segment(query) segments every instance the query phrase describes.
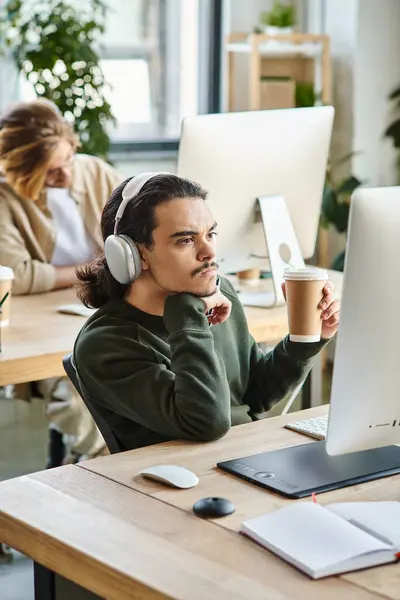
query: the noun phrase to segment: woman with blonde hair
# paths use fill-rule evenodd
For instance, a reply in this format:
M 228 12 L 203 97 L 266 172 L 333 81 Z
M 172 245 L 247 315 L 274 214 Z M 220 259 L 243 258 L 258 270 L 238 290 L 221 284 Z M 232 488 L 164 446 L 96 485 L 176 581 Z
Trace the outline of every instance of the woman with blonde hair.
M 80 143 L 72 127 L 61 115 L 55 105 L 45 99 L 16 104 L 0 116 L 0 264 L 11 267 L 14 272 L 13 294 L 27 294 L 40 293 L 73 286 L 77 281 L 75 273 L 76 267 L 85 263 L 102 247 L 100 220 L 102 208 L 113 190 L 122 180 L 112 167 L 97 157 L 75 153 Z M 52 379 L 40 384 L 40 390 L 46 397 L 48 414 L 51 421 L 51 440 L 60 447 L 60 439 L 63 435 L 70 441 L 70 449 L 74 455 L 97 455 L 104 447 L 104 443 L 81 399 L 73 391 L 66 379 Z M 56 450 L 48 465 L 55 466 L 60 461 Z

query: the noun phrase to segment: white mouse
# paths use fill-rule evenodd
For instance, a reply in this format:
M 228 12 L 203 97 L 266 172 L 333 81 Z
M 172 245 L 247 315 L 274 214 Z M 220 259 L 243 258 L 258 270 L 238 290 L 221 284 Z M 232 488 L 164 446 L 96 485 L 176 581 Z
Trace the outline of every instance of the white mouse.
M 63 305 L 57 307 L 57 312 L 65 314 L 75 315 L 84 317 L 88 317 L 92 315 L 97 310 L 86 307 L 83 304 L 75 303 L 73 304 Z
M 174 465 L 154 465 L 156 466 L 149 467 L 140 471 L 141 475 L 150 479 L 156 480 L 171 486 L 184 489 L 193 487 L 197 485 L 200 479 L 193 473 L 186 468 Z

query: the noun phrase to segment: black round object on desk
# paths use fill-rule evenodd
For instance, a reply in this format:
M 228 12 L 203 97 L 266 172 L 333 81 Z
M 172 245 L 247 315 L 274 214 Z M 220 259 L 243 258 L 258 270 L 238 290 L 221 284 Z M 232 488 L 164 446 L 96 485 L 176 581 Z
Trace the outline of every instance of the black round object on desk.
M 195 514 L 202 517 L 211 518 L 217 518 L 225 516 L 232 514 L 235 510 L 233 503 L 227 499 L 215 497 L 209 497 L 207 498 L 203 498 L 197 501 L 193 506 L 193 510 Z

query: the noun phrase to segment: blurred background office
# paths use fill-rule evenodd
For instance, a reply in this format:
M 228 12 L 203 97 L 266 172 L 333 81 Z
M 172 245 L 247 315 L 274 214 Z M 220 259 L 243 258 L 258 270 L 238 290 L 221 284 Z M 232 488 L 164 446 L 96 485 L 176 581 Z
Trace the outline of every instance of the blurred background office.
M 122 177 L 147 170 L 175 171 L 182 119 L 199 114 L 258 109 L 298 107 L 333 103 L 336 113 L 321 214 L 321 224 L 315 259 L 316 263 L 342 270 L 350 194 L 359 185 L 377 186 L 396 184 L 399 178 L 400 116 L 398 110 L 400 74 L 397 58 L 400 48 L 400 3 L 395 0 L 345 0 L 305 0 L 278 2 L 270 0 L 139 0 L 104 2 L 100 0 L 1 0 L 0 9 L 0 115 L 17 101 L 29 101 L 39 97 L 48 98 L 74 127 L 81 140 L 80 151 L 97 156 L 109 162 Z M 7 404 L 7 415 L 1 418 L 0 478 L 41 467 L 45 445 L 35 452 L 20 418 L 13 413 L 20 410 L 18 403 Z M 10 448 L 6 440 L 16 434 L 8 426 L 8 419 L 15 420 L 30 453 L 22 452 L 20 468 L 14 453 L 11 460 L 3 460 Z M 284 41 L 258 39 L 257 34 L 286 35 Z M 254 55 L 259 62 L 259 73 L 254 71 Z M 22 405 L 21 410 L 31 413 L 32 405 Z
M 398 109 L 400 94 L 400 1 L 394 0 L 205 0 L 49 0 L 0 0 L 0 115 L 16 102 L 48 98 L 74 127 L 81 141 L 80 151 L 108 161 L 122 177 L 146 171 L 175 171 L 182 119 L 200 114 L 259 109 L 291 108 L 328 104 L 335 106 L 335 120 L 325 187 L 321 203 L 321 222 L 314 262 L 341 271 L 343 267 L 350 195 L 359 185 L 376 186 L 396 185 L 399 181 L 400 113 Z M 41 400 L 33 397 L 29 403 L 12 396 L 12 389 L 1 389 L 0 410 L 0 480 L 41 469 L 46 465 L 46 424 Z M 32 599 L 27 562 L 21 558 L 0 567 L 0 586 L 6 581 L 1 600 Z M 257 37 L 263 33 L 278 37 L 268 40 Z M 328 381 L 324 401 L 329 399 Z
M 188 116 L 228 109 L 229 85 L 234 85 L 234 110 L 249 109 L 249 59 L 242 50 L 236 52 L 234 83 L 227 67 L 227 36 L 237 32 L 270 31 L 277 27 L 286 33 L 290 31 L 330 36 L 329 60 L 332 68 L 329 96 L 336 109 L 331 155 L 335 182 L 350 173 L 369 185 L 387 185 L 397 181 L 396 145 L 399 141 L 400 127 L 389 97 L 398 87 L 400 76 L 395 58 L 400 47 L 399 18 L 400 6 L 396 0 L 363 0 L 300 0 L 282 3 L 295 9 L 283 15 L 276 10 L 270 17 L 273 0 L 139 0 L 104 2 L 96 0 L 73 1 L 41 0 L 10 1 L 1 0 L 0 63 L 0 111 L 13 102 L 43 96 L 51 98 L 60 108 L 67 119 L 73 121 L 83 143 L 82 151 L 105 157 L 124 175 L 150 168 L 174 171 L 182 118 Z M 272 71 L 274 77 L 295 79 L 294 101 L 298 106 L 321 102 L 321 61 L 315 61 L 315 81 L 311 81 L 312 65 Z M 264 80 L 261 108 L 291 105 L 289 81 L 284 85 Z M 329 258 L 342 249 L 344 240 L 331 236 Z M 341 231 L 346 228 L 338 215 L 333 218 Z M 385 132 L 392 123 L 391 136 L 385 138 Z

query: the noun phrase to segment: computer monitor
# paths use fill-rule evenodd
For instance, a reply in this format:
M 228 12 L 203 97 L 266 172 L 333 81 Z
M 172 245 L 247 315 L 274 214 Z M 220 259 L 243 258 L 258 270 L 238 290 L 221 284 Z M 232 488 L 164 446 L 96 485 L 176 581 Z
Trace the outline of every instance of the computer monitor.
M 209 205 L 218 224 L 218 260 L 221 273 L 235 272 L 253 268 L 264 268 L 269 266 L 262 222 L 255 222 L 257 198 L 268 196 L 282 196 L 286 202 L 303 257 L 310 258 L 314 253 L 319 221 L 324 182 L 334 114 L 333 107 L 324 107 L 203 115 L 185 119 L 182 128 L 177 171 L 178 175 L 198 181 L 209 191 Z
M 399 357 L 400 321 L 398 314 L 400 291 L 400 278 L 398 262 L 400 255 L 400 187 L 358 190 L 352 195 L 345 265 L 340 324 L 336 349 L 327 440 L 291 447 L 217 463 L 222 469 L 275 492 L 295 498 L 365 482 L 400 473 L 400 442 Z
M 342 296 L 340 328 L 338 335 L 332 385 L 330 412 L 326 447 L 328 454 L 335 455 L 400 443 L 400 380 L 399 375 L 400 307 L 400 187 L 356 190 L 352 198 L 344 276 L 344 290 Z

